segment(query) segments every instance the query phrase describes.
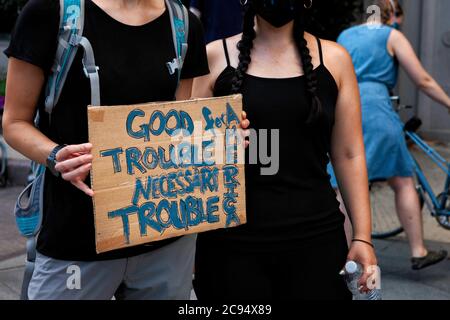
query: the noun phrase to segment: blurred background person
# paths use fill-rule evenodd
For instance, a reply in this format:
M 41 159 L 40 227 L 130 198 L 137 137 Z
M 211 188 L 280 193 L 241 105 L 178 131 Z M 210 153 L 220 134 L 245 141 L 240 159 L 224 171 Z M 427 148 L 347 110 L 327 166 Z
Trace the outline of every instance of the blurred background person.
M 205 31 L 206 42 L 209 43 L 216 40 L 226 38 L 238 34 L 242 31 L 243 15 L 241 3 L 241 0 L 190 0 L 190 5 L 191 11 L 195 13 L 202 21 Z
M 371 180 L 387 179 L 396 195 L 396 205 L 398 215 L 408 237 L 412 256 L 412 269 L 418 270 L 437 263 L 445 259 L 447 255 L 446 251 L 435 252 L 427 250 L 424 243 L 423 232 L 423 224 L 420 205 L 413 178 L 413 162 L 407 147 L 403 132 L 403 124 L 392 106 L 390 93 L 397 83 L 398 71 L 399 66 L 403 67 L 417 87 L 432 99 L 446 107 L 450 110 L 450 98 L 442 88 L 424 68 L 419 60 L 407 38 L 399 31 L 394 28 L 403 15 L 400 4 L 395 0 L 374 0 L 373 3 L 381 8 L 381 21 L 368 23 L 347 29 L 340 35 L 338 42 L 347 49 L 351 56 L 357 73 L 362 103 L 363 127 L 369 178 Z M 337 182 L 330 168 L 334 187 L 337 187 Z

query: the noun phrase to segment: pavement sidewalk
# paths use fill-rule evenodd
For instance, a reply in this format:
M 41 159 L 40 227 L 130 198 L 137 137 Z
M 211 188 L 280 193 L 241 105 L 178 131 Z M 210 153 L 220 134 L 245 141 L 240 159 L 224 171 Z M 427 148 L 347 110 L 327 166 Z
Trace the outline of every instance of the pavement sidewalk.
M 10 147 L 5 141 L 3 137 L 0 132 L 0 142 L 6 146 L 7 150 L 7 157 L 8 163 L 7 167 L 8 173 L 8 184 L 16 186 L 22 186 L 26 184 L 28 175 L 29 174 L 30 166 L 31 161 L 26 158 L 22 155 Z
M 410 269 L 409 256 L 409 247 L 405 240 L 400 238 L 389 240 L 375 241 L 379 262 L 382 272 L 382 294 L 384 300 L 450 300 L 450 260 L 446 260 L 440 264 L 421 271 L 413 271 Z M 22 255 L 0 262 L 0 300 L 14 300 L 19 299 L 24 266 L 25 256 Z M 437 249 L 442 248 L 450 251 L 450 244 L 429 242 L 429 247 Z
M 24 268 L 25 255 L 21 255 L 16 257 L 0 262 L 0 300 L 19 300 Z
M 450 300 L 450 260 L 448 259 L 439 264 L 420 271 L 413 271 L 411 268 L 409 246 L 407 242 L 404 238 L 395 238 L 387 240 L 375 240 L 376 250 L 382 274 L 382 289 L 383 299 L 388 300 Z M 435 250 L 445 249 L 450 253 L 450 243 L 427 241 L 428 248 Z M 450 239 L 450 231 L 447 231 L 449 236 Z

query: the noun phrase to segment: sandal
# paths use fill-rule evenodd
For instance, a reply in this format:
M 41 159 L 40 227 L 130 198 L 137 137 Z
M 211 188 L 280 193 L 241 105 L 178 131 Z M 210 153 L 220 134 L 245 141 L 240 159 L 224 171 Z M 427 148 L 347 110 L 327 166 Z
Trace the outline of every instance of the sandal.
M 419 258 L 413 258 L 411 259 L 412 265 L 412 269 L 415 270 L 420 270 L 425 268 L 436 264 L 442 261 L 446 258 L 448 254 L 447 251 L 443 250 L 438 252 L 433 251 L 429 251 L 427 255 L 425 257 Z

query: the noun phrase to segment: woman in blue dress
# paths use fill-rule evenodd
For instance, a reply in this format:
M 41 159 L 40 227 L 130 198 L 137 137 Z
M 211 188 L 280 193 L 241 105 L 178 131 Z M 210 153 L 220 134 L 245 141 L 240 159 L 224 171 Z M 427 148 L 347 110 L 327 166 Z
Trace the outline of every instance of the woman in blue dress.
M 351 55 L 357 75 L 361 95 L 364 139 L 366 151 L 369 180 L 387 179 L 396 194 L 397 213 L 408 237 L 412 255 L 412 267 L 417 270 L 441 261 L 447 256 L 446 252 L 433 252 L 426 249 L 423 239 L 423 230 L 420 205 L 413 178 L 413 163 L 407 148 L 403 132 L 403 124 L 391 105 L 390 91 L 395 87 L 398 73 L 398 65 L 402 66 L 420 90 L 436 101 L 450 109 L 450 98 L 432 77 L 425 70 L 416 55 L 411 45 L 404 35 L 390 26 L 396 21 L 397 2 L 392 0 L 377 0 L 373 3 L 381 8 L 381 21 L 374 21 L 373 17 L 369 19 L 369 23 L 348 29 L 341 34 L 338 41 Z M 338 187 L 337 181 L 330 166 L 333 186 Z

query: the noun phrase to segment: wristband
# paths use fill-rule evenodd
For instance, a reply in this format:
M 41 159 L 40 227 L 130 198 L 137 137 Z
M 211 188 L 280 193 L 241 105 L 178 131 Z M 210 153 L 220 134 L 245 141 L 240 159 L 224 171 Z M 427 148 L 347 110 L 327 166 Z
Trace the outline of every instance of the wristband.
M 374 247 L 374 245 L 370 242 L 364 240 L 358 239 L 354 238 L 356 239 L 352 239 L 352 242 L 361 242 L 366 244 L 372 247 L 373 249 Z

